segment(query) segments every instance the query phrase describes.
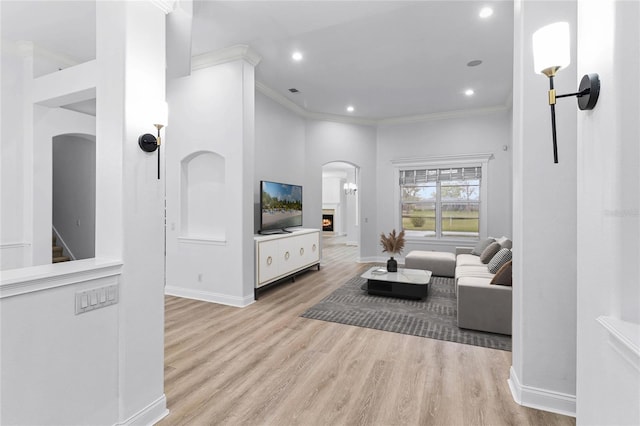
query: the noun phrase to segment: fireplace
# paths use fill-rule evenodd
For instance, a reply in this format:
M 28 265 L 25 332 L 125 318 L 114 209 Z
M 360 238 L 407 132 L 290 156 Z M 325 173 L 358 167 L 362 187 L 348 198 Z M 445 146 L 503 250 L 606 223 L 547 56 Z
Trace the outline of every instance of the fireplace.
M 327 214 L 323 213 L 322 218 L 322 230 L 324 231 L 333 232 L 334 230 L 334 215 L 332 214 Z

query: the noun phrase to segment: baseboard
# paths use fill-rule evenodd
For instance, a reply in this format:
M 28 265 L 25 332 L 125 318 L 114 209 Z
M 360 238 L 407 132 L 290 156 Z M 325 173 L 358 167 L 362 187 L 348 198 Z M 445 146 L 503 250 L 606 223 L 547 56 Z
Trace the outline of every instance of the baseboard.
M 361 257 L 357 259 L 358 264 L 359 263 L 379 263 L 386 264 L 387 260 L 389 260 L 389 257 L 369 256 L 371 257 Z M 394 257 L 397 261 L 399 266 L 404 267 L 404 257 L 400 257 L 398 258 Z
M 155 424 L 168 415 L 169 411 L 166 407 L 166 397 L 164 394 L 159 398 L 150 404 L 142 410 L 122 422 L 117 423 L 115 426 L 150 426 Z
M 513 398 L 517 403 L 523 406 L 564 415 L 574 417 L 576 417 L 576 396 L 524 385 L 521 384 L 513 367 L 511 367 L 508 382 Z
M 187 298 L 237 307 L 245 307 L 255 302 L 253 293 L 248 296 L 242 297 L 231 296 L 219 293 L 215 293 L 178 287 L 172 286 L 165 286 L 165 294 L 173 296 Z

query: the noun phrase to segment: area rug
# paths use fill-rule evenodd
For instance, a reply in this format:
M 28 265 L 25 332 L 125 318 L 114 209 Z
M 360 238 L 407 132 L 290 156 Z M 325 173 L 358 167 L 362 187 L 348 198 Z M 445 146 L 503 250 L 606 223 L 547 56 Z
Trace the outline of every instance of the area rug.
M 511 351 L 511 336 L 457 328 L 457 307 L 453 278 L 439 277 L 432 277 L 428 296 L 422 300 L 413 300 L 390 297 L 368 295 L 366 291 L 366 280 L 358 275 L 350 279 L 341 287 L 302 314 L 302 317 L 368 328 L 460 343 L 508 351 Z

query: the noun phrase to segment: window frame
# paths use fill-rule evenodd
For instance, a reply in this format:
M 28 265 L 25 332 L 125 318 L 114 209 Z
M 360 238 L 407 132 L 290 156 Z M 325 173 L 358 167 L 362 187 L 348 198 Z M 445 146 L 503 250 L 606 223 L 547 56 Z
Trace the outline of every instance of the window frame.
M 394 213 L 394 222 L 399 229 L 403 229 L 402 222 L 402 203 L 400 185 L 400 172 L 404 170 L 470 167 L 481 167 L 479 216 L 479 234 L 477 238 L 446 236 L 439 235 L 439 225 L 436 225 L 436 237 L 426 237 L 406 236 L 407 242 L 439 244 L 437 243 L 449 244 L 453 242 L 473 242 L 487 238 L 487 222 L 489 185 L 488 184 L 488 168 L 489 160 L 493 158 L 493 153 L 481 153 L 479 154 L 471 154 L 436 156 L 425 158 L 399 159 L 390 161 L 394 167 L 394 198 L 396 205 Z M 440 191 L 437 192 L 436 209 L 441 209 Z

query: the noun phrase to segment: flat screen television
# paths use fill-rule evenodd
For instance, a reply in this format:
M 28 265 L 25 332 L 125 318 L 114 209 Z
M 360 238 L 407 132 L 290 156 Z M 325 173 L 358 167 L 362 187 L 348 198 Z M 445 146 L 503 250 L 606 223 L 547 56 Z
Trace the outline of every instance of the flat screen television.
M 260 189 L 261 195 L 260 203 L 261 215 L 260 232 L 269 231 L 275 231 L 288 232 L 287 228 L 302 226 L 302 186 L 268 181 L 261 181 Z

